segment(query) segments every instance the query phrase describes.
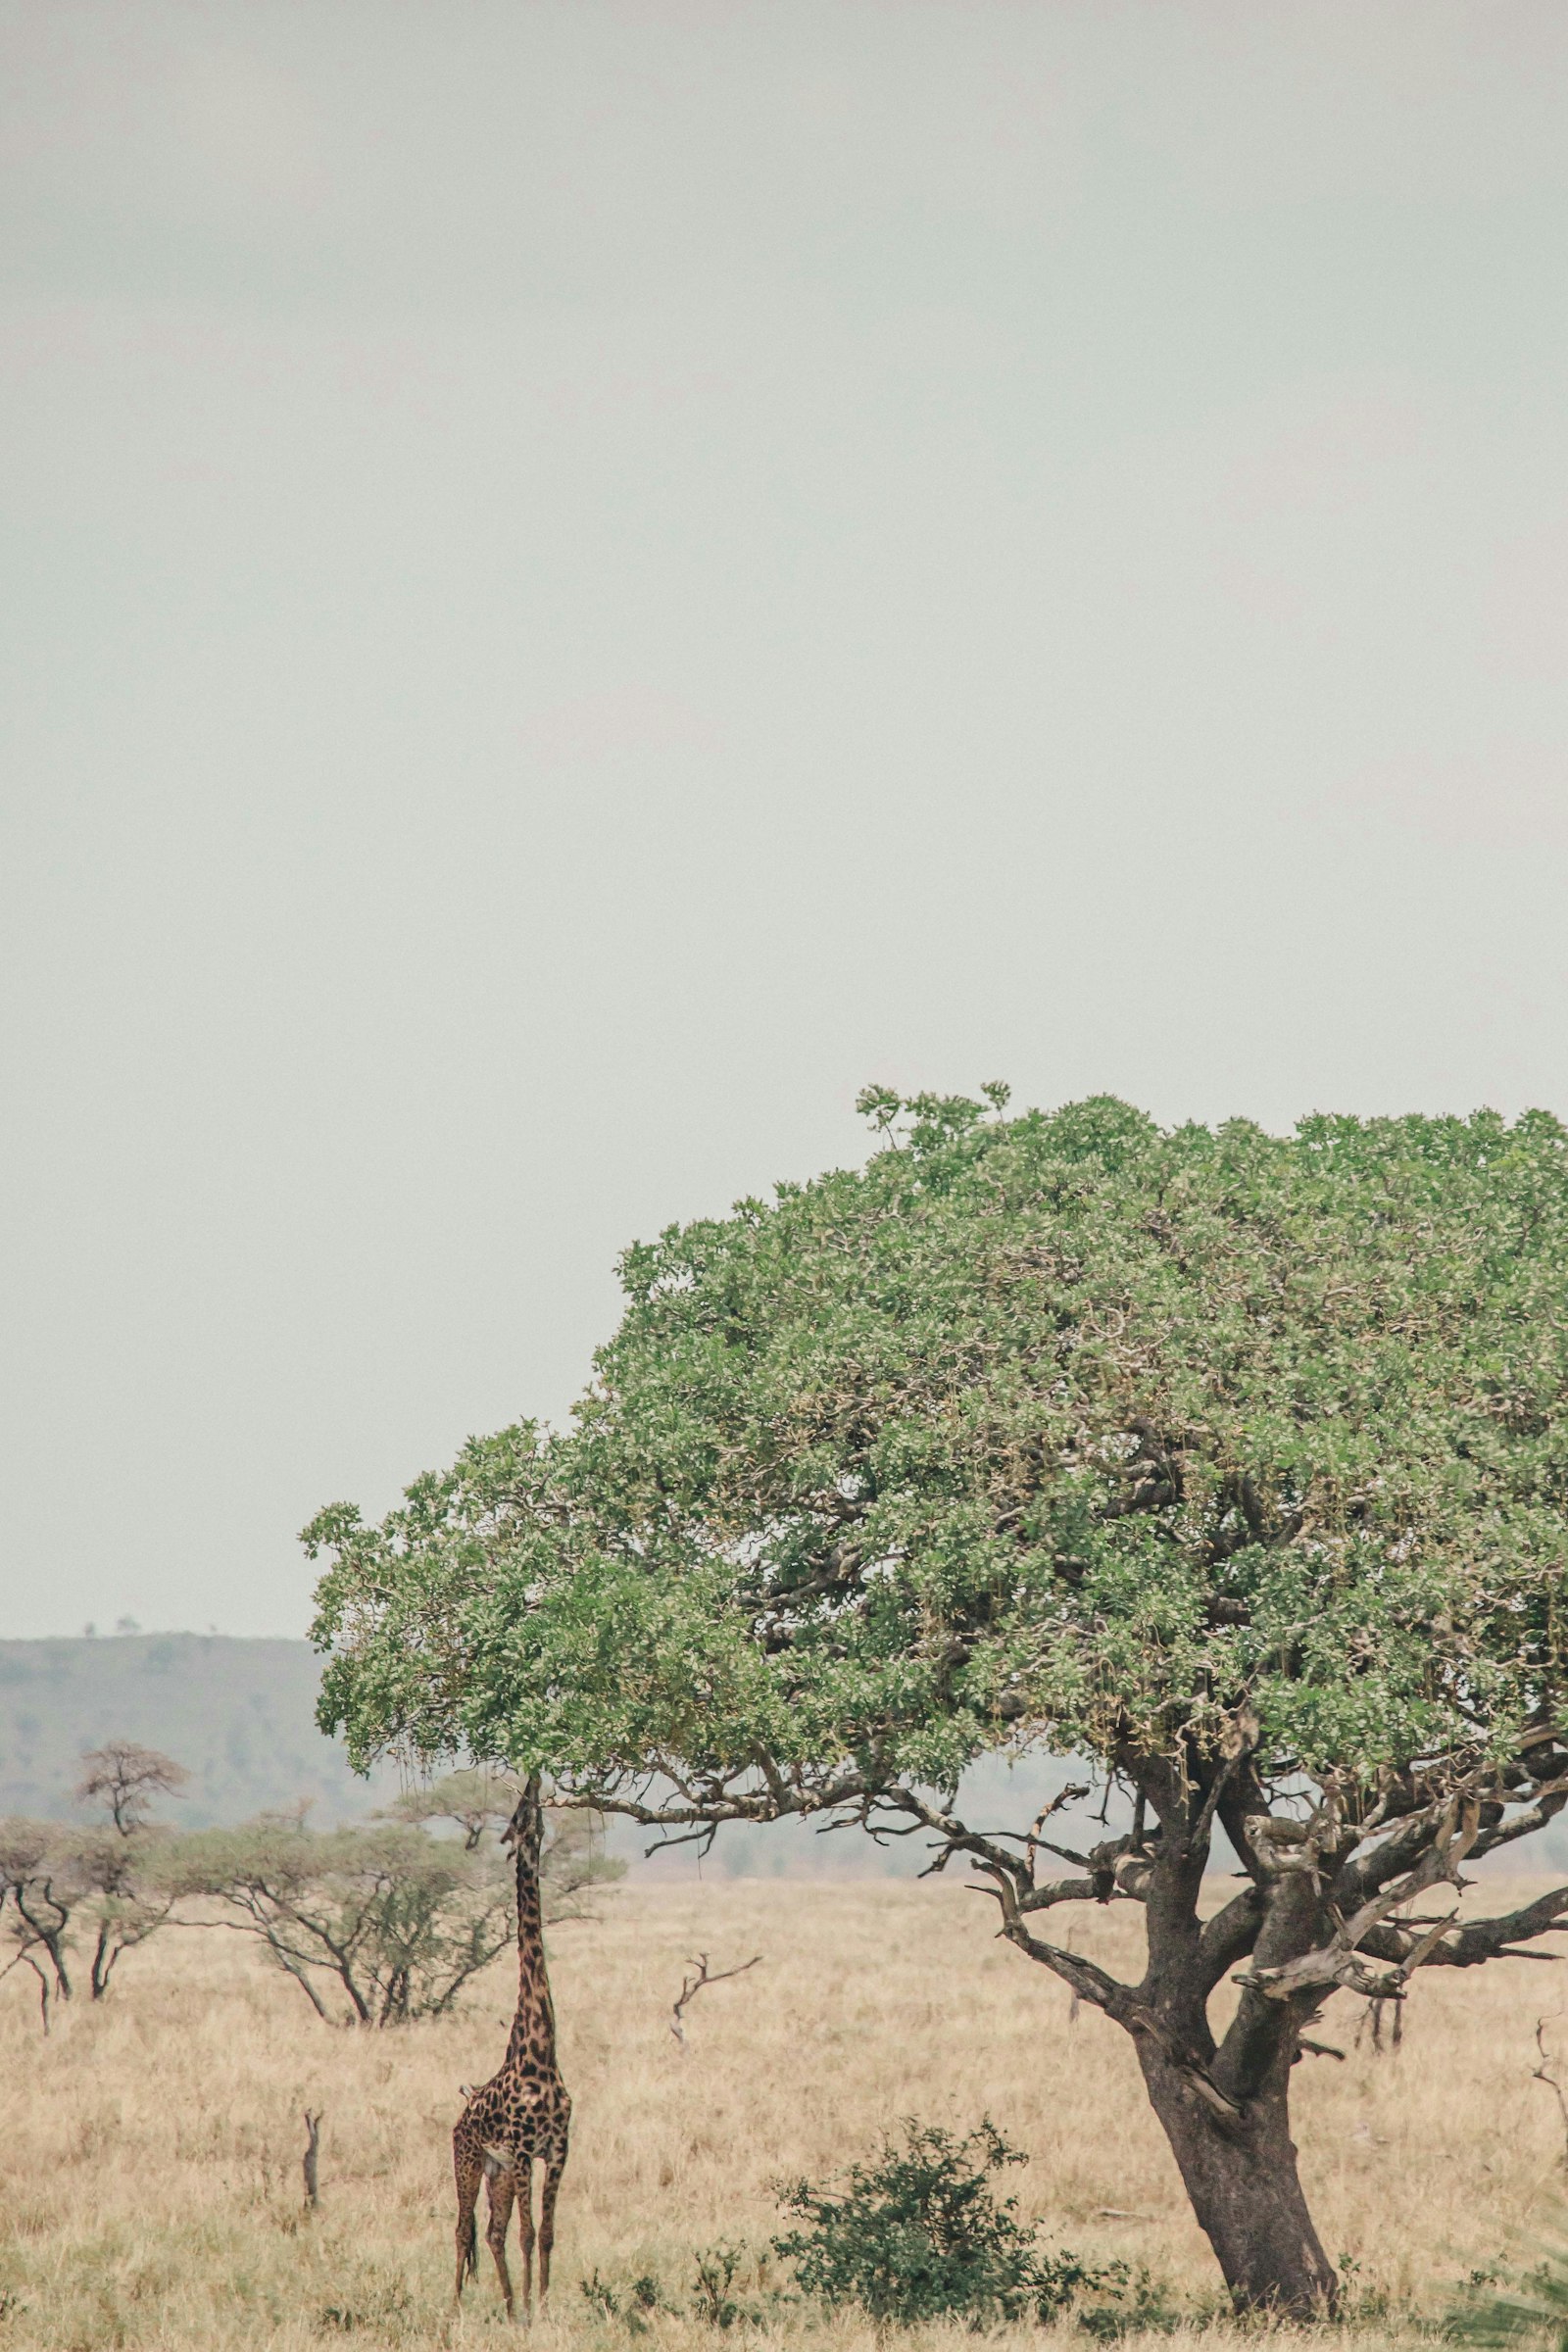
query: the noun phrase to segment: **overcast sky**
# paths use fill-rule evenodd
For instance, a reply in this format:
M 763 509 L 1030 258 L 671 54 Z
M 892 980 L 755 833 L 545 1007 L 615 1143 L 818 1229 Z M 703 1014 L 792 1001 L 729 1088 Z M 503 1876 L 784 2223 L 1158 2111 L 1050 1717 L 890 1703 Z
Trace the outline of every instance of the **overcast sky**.
M 84 1621 L 300 1633 L 312 1583 L 294 1531 L 331 1497 L 380 1509 L 471 1432 L 568 1406 L 615 1314 L 614 1255 L 630 1239 L 863 1151 L 853 1097 L 865 1080 L 958 1091 L 1002 1075 L 1025 1104 L 1115 1090 L 1163 1118 L 1568 1104 L 1568 8 L 1494 0 L 766 0 L 764 5 L 10 0 L 0 7 L 0 492 L 3 509 L 4 1517 L 0 1634 L 77 1632 Z

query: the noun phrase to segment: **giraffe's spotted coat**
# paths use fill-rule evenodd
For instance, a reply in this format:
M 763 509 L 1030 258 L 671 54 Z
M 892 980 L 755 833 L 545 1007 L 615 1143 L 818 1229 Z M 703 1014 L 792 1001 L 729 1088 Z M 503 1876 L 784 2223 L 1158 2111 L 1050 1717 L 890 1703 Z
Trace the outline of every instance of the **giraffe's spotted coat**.
M 514 2203 L 517 2202 L 523 2264 L 523 2317 L 531 2318 L 535 2232 L 532 2212 L 532 2172 L 536 2160 L 544 2167 L 537 2241 L 541 2312 L 547 2297 L 557 2196 L 567 2156 L 571 2102 L 557 2066 L 555 2022 L 545 1958 L 539 1878 L 543 1821 L 537 1775 L 528 1784 L 505 1834 L 514 1850 L 516 1880 L 519 1979 L 517 2005 L 504 2064 L 489 2082 L 471 2090 L 454 2132 L 454 2160 L 458 2196 L 456 2293 L 460 2300 L 466 2277 L 476 2265 L 475 2208 L 481 2180 L 488 2189 L 489 2219 L 486 2232 L 510 2318 L 515 2308 L 506 2255 L 506 2237 Z

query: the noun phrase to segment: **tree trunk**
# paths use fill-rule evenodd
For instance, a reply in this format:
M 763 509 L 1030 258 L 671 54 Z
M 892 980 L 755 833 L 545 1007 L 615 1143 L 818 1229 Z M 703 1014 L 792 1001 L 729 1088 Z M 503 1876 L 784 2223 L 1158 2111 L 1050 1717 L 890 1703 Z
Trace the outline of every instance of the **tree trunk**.
M 1238 2311 L 1270 2311 L 1304 2319 L 1325 2317 L 1335 2309 L 1338 2279 L 1315 2231 L 1298 2180 L 1296 2149 L 1289 2131 L 1288 2081 L 1268 2083 L 1232 2116 L 1195 2089 L 1191 2076 L 1174 2066 L 1149 2034 L 1135 2036 L 1150 2099 L 1167 2135 L 1196 2216 L 1213 2249 Z

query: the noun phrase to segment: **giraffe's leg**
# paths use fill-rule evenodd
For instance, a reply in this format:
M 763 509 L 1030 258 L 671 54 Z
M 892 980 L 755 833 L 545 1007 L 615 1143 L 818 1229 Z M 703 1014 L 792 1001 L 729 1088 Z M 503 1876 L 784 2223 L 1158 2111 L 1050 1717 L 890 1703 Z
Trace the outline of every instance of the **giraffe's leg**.
M 475 2211 L 482 2175 L 482 2165 L 476 2150 L 471 2147 L 461 2131 L 454 2132 L 454 2160 L 458 2204 L 456 2234 L 457 2263 L 454 2304 L 460 2304 L 466 2279 L 476 2268 L 476 2233 Z
M 492 2158 L 485 2167 L 489 2214 L 486 2236 L 495 2262 L 508 2319 L 514 2318 L 514 2298 L 506 2256 L 506 2241 L 515 2190 L 515 2176 L 511 2168 L 497 2165 Z
M 535 2232 L 532 2208 L 533 2156 L 519 2152 L 516 2161 L 518 2229 L 523 2260 L 523 2320 L 525 2325 L 531 2324 L 533 2293 L 533 2267 Z
M 538 2240 L 539 2307 L 543 2314 L 548 2293 L 552 2248 L 554 2242 L 556 2203 L 566 2161 L 566 2147 L 563 2142 L 545 2157 Z

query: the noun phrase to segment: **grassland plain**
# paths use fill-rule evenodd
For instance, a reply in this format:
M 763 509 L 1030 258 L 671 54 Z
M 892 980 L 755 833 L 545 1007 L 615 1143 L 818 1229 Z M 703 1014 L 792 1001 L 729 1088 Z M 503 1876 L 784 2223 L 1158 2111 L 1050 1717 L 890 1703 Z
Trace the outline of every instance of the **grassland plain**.
M 1086 2009 L 1074 2020 L 1066 1988 L 995 1938 L 989 1903 L 956 1886 L 730 1882 L 621 1886 L 552 1936 L 564 2071 L 577 2105 L 547 2339 L 592 2352 L 629 2342 L 624 2325 L 596 2313 L 578 2286 L 595 2269 L 614 2287 L 651 2272 L 674 2304 L 690 2301 L 694 2251 L 724 2239 L 760 2251 L 778 2223 L 769 2183 L 781 2176 L 831 2173 L 907 2113 L 964 2128 L 986 2112 L 1034 2159 L 1009 2181 L 1062 2244 L 1150 2266 L 1191 2312 L 1184 2334 L 1220 2336 L 1216 2270 L 1190 2216 L 1124 2035 Z M 239 1936 L 211 1930 L 172 1933 L 128 1960 L 108 2004 L 74 2003 L 46 2041 L 19 1974 L 0 1988 L 0 2347 L 159 2346 L 176 2352 L 317 2346 L 350 2332 L 361 2347 L 492 2341 L 501 2317 L 488 2256 L 451 2330 L 452 2207 L 449 2144 L 461 2084 L 494 2071 L 511 2015 L 512 1969 L 498 1962 L 461 2017 L 377 2035 L 329 2030 Z M 1297 2108 L 1304 2175 L 1326 2244 L 1352 2261 L 1365 2345 L 1410 2341 L 1468 2273 L 1552 2220 L 1562 2184 L 1563 2131 L 1549 2092 L 1534 2081 L 1536 2019 L 1568 2005 L 1556 1969 L 1500 1962 L 1470 1977 L 1430 1974 L 1416 1983 L 1398 2053 L 1354 2043 L 1361 2007 L 1339 1995 L 1318 2031 L 1348 2055 L 1302 2060 Z M 702 1950 L 717 1970 L 761 1953 L 762 1965 L 694 2002 L 684 2053 L 667 2028 L 685 1960 Z M 767 2325 L 777 2336 L 869 2352 L 870 2327 L 781 2303 Z M 1141 1937 L 1132 1908 L 1077 1916 L 1077 1947 L 1132 1971 Z M 301 2218 L 304 2106 L 323 2108 L 320 2209 Z M 654 2314 L 652 2344 L 687 2352 L 717 2339 L 692 2316 Z M 971 2339 L 928 2329 L 910 2346 Z

